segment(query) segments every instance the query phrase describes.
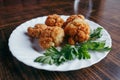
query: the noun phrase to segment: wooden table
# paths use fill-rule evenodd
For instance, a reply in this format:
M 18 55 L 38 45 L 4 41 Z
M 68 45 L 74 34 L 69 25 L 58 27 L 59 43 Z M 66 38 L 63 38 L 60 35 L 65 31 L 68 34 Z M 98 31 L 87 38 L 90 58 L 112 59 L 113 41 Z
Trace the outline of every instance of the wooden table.
M 120 0 L 80 0 L 80 2 L 78 6 L 78 10 L 74 10 L 74 0 L 0 0 L 0 80 L 120 80 Z M 55 13 L 62 15 L 80 14 L 83 14 L 87 18 L 103 26 L 110 34 L 112 38 L 112 48 L 111 52 L 107 55 L 108 56 L 98 63 L 90 67 L 79 70 L 74 71 L 62 72 L 53 72 L 42 70 L 36 69 L 32 67 L 30 67 L 20 62 L 14 57 L 12 55 L 10 51 L 9 52 L 8 41 L 9 37 L 11 33 L 17 26 L 26 21 L 37 17 L 44 16 L 50 14 L 52 14 Z M 92 5 L 88 3 L 90 2 L 88 1 L 92 1 Z

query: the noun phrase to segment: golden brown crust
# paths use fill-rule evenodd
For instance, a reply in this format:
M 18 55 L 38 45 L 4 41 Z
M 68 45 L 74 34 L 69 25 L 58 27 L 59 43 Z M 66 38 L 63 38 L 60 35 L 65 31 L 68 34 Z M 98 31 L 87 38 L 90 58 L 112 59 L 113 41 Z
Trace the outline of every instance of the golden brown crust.
M 74 39 L 71 37 L 68 39 L 68 43 L 72 45 L 76 44 L 75 43 Z
M 50 46 L 55 46 L 55 45 L 52 38 L 48 37 L 43 37 L 45 38 L 40 38 L 39 40 L 39 44 L 42 49 L 46 49 L 52 47 Z
M 47 27 L 46 29 L 41 32 L 41 34 L 40 38 L 45 37 L 51 37 L 51 34 L 53 30 L 53 27 Z
M 40 46 L 44 49 L 48 48 L 52 46 L 58 46 L 62 43 L 64 35 L 64 30 L 62 28 L 58 27 L 49 27 L 47 28 L 43 31 L 42 32 L 39 40 Z
M 55 46 L 59 46 L 62 42 L 65 35 L 64 34 L 64 30 L 62 28 L 58 27 L 54 27 L 53 31 L 52 32 L 51 36 L 53 39 L 55 43 Z
M 64 21 L 59 15 L 55 14 L 51 15 L 48 15 L 47 20 L 46 18 L 45 24 L 48 26 L 55 26 L 62 27 L 62 26 L 64 22 Z
M 84 16 L 79 14 L 80 15 L 71 15 L 71 16 L 67 18 L 67 19 L 65 23 L 64 21 L 63 28 L 70 22 L 77 18 L 83 19 L 84 20 L 85 19 Z
M 68 39 L 69 44 L 73 44 L 72 45 L 76 43 L 77 42 L 83 42 L 89 39 L 90 29 L 90 28 L 87 22 L 83 19 L 76 17 L 78 18 L 76 18 L 72 21 L 67 24 L 64 29 L 65 33 L 69 38 Z
M 72 45 L 76 44 L 78 42 L 83 42 L 89 39 L 90 29 L 89 25 L 88 24 L 85 20 L 84 16 L 82 15 L 72 15 L 69 17 L 68 18 L 65 23 L 64 22 L 64 21 L 59 15 L 55 14 L 51 15 L 49 15 L 46 20 L 45 23 L 46 24 L 37 24 L 33 27 L 29 27 L 28 30 L 29 37 L 30 36 L 34 38 L 38 38 L 39 40 L 39 46 L 40 44 L 41 48 L 46 49 L 52 46 L 58 46 L 63 42 L 64 36 L 68 36 L 66 38 L 68 39 L 68 43 Z M 64 25 L 62 24 L 64 23 Z
M 28 31 L 27 29 L 28 33 L 28 35 L 34 38 L 39 38 L 42 31 L 48 27 L 44 24 L 37 24 L 33 27 L 28 27 Z

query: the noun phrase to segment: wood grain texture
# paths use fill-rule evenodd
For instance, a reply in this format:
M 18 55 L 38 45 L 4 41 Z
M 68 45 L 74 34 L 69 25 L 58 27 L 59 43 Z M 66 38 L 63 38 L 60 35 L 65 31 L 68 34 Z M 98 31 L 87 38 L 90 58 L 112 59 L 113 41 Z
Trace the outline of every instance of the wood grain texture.
M 52 72 L 43 70 L 39 70 L 28 66 L 20 62 L 14 57 L 12 55 L 8 47 L 8 40 L 10 35 L 15 28 L 22 23 L 33 18 L 40 17 L 38 16 L 43 16 L 55 13 L 62 15 L 69 15 L 74 14 L 74 10 L 73 6 L 74 4 L 74 0 L 0 0 L 0 80 L 120 80 L 120 0 L 92 0 L 93 2 L 92 11 L 89 17 L 88 18 L 93 21 L 96 22 L 101 25 L 110 33 L 112 40 L 112 49 L 106 58 L 101 61 L 98 63 L 90 67 L 83 69 L 74 71 L 62 72 Z M 85 17 L 88 12 L 88 1 L 90 0 L 81 0 L 81 4 L 80 2 L 79 7 L 78 14 L 83 14 Z

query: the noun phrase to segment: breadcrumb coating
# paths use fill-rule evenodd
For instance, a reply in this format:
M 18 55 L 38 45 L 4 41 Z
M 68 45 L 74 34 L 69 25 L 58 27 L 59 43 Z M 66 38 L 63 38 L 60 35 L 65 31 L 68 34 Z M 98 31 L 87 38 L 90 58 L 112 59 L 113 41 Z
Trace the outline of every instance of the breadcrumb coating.
M 71 15 L 71 16 L 67 18 L 67 19 L 65 23 L 64 21 L 63 28 L 70 22 L 77 18 L 83 19 L 84 20 L 85 19 L 84 16 L 79 14 L 80 15 Z
M 39 41 L 39 45 L 40 43 L 41 48 L 46 49 L 52 46 L 58 46 L 62 43 L 64 36 L 64 30 L 62 28 L 58 27 L 49 27 L 47 28 L 43 31 L 42 31 Z
M 65 23 L 64 21 L 59 15 L 55 14 L 51 15 L 48 15 L 47 20 L 46 18 L 45 24 L 37 24 L 33 27 L 28 27 L 27 32 L 28 30 L 28 35 L 34 38 L 37 38 L 39 40 L 39 44 L 42 49 L 46 49 L 51 47 L 52 46 L 59 46 L 63 41 L 64 37 L 66 37 L 69 44 L 74 45 L 77 43 L 80 43 L 85 41 L 89 39 L 90 29 L 89 25 L 86 21 L 83 15 L 72 15 L 69 17 L 68 18 Z
M 48 26 L 54 27 L 55 26 L 62 27 L 62 26 L 64 22 L 64 21 L 59 15 L 55 14 L 51 15 L 48 15 L 47 20 L 46 18 L 45 24 Z
M 28 27 L 27 32 L 28 30 L 28 35 L 34 38 L 39 38 L 42 31 L 48 27 L 44 24 L 37 24 L 33 27 Z
M 64 29 L 66 37 L 67 36 L 68 36 L 68 40 L 69 44 L 73 45 L 78 42 L 83 42 L 89 39 L 90 29 L 90 28 L 87 22 L 83 19 L 77 17 L 76 19 L 75 17 L 75 19 L 68 23 L 67 24 Z
M 52 38 L 50 37 L 44 37 L 40 39 L 39 40 L 39 44 L 42 49 L 46 49 L 52 47 L 50 46 L 55 46 L 55 43 L 54 43 Z

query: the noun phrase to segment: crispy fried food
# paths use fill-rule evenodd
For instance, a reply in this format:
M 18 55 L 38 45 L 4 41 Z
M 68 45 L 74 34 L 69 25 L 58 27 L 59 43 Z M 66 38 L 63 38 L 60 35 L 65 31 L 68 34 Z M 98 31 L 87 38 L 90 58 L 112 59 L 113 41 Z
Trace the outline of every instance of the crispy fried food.
M 46 18 L 45 24 L 48 26 L 54 27 L 55 26 L 62 27 L 62 26 L 64 22 L 64 21 L 59 15 L 55 14 L 51 15 L 48 15 L 47 20 Z
M 77 17 L 77 19 L 76 17 L 73 21 L 72 19 L 69 23 L 68 22 L 64 29 L 66 35 L 68 36 L 68 40 L 69 44 L 73 45 L 78 42 L 83 42 L 89 39 L 90 29 L 90 28 L 87 22 L 82 18 Z
M 48 27 L 43 31 L 42 31 L 39 41 L 40 46 L 44 49 L 46 49 L 52 46 L 58 46 L 62 43 L 64 35 L 64 30 L 62 28 L 58 27 Z
M 39 44 L 42 49 L 46 49 L 52 47 L 50 46 L 55 46 L 55 43 L 54 43 L 52 38 L 50 37 L 46 37 L 39 39 Z
M 71 15 L 71 16 L 67 18 L 67 19 L 65 23 L 64 21 L 63 28 L 70 22 L 77 18 L 83 19 L 84 20 L 85 19 L 84 16 L 79 14 L 80 15 Z
M 41 48 L 46 49 L 52 46 L 59 46 L 62 42 L 64 37 L 67 36 L 66 38 L 68 38 L 68 43 L 72 45 L 76 44 L 78 42 L 83 42 L 89 39 L 90 29 L 89 25 L 88 24 L 85 20 L 84 16 L 82 15 L 72 15 L 69 17 L 68 18 L 65 23 L 64 21 L 59 15 L 55 14 L 51 15 L 49 15 L 46 20 L 45 23 L 46 24 L 37 24 L 33 27 L 29 27 L 28 30 L 28 35 L 34 38 L 37 38 L 39 40 L 39 44 Z
M 47 25 L 43 24 L 37 24 L 33 27 L 28 27 L 28 31 L 27 29 L 28 33 L 28 35 L 34 38 L 39 38 L 41 33 L 41 31 L 42 31 L 47 28 Z

